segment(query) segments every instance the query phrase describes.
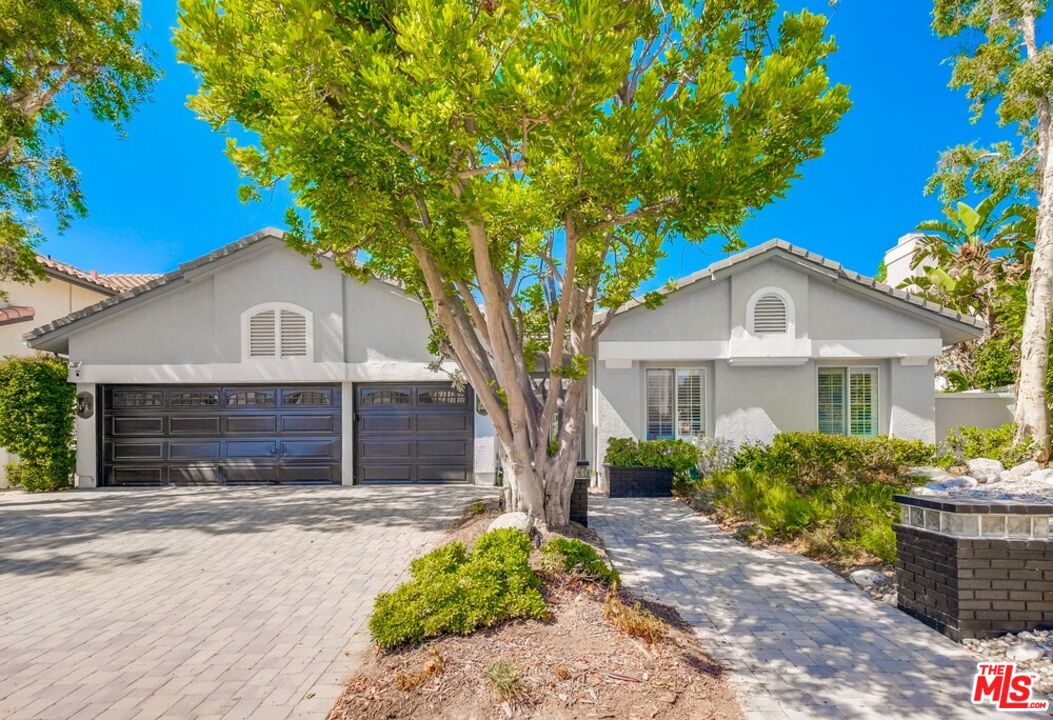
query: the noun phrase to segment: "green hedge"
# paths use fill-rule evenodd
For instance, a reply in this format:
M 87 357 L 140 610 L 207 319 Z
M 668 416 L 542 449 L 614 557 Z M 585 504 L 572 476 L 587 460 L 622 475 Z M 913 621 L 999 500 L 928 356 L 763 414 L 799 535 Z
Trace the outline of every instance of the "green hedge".
M 628 438 L 610 438 L 608 442 L 604 463 L 613 467 L 650 467 L 674 470 L 674 480 L 678 483 L 686 483 L 695 472 L 699 459 L 698 449 L 690 443 L 680 440 L 657 440 L 651 441 Z
M 455 542 L 424 555 L 411 563 L 411 580 L 401 585 L 392 592 L 379 594 L 368 624 L 374 640 L 384 650 L 446 634 L 466 634 L 513 618 L 543 618 L 548 612 L 540 590 L 541 579 L 528 563 L 533 545 L 525 534 L 515 529 L 497 529 L 480 536 L 470 554 L 463 543 Z
M 959 426 L 947 436 L 945 443 L 955 460 L 960 462 L 976 458 L 987 458 L 1000 461 L 1008 468 L 1031 459 L 1035 454 L 1036 447 L 1031 439 L 1019 445 L 1013 445 L 1016 425 L 1011 423 L 995 428 L 982 428 Z
M 68 369 L 65 362 L 52 356 L 6 358 L 0 364 L 0 445 L 19 456 L 20 460 L 8 464 L 6 468 L 10 483 L 31 492 L 55 490 L 70 486 L 75 466 L 75 453 L 73 447 L 74 414 L 76 390 L 67 380 Z

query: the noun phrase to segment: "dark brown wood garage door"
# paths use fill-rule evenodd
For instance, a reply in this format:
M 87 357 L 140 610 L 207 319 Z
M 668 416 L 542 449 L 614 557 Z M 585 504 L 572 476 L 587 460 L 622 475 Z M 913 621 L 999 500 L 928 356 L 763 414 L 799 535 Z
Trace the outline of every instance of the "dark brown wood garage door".
M 139 485 L 306 482 L 341 483 L 341 418 L 339 385 L 288 386 L 142 386 L 116 385 L 103 387 L 102 476 L 105 485 Z
M 356 384 L 355 447 L 356 479 L 359 483 L 450 482 L 470 482 L 472 478 L 473 438 L 473 409 L 470 389 L 458 390 L 449 384 L 437 383 L 418 384 Z

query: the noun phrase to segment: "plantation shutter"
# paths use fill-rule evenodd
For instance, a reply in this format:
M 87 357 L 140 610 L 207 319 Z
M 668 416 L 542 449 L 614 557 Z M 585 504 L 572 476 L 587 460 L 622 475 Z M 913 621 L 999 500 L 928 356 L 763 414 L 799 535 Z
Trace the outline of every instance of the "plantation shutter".
M 849 373 L 849 382 L 850 394 L 849 431 L 852 436 L 873 436 L 877 434 L 876 399 L 877 371 L 872 368 L 850 368 Z
M 293 357 L 307 357 L 307 324 L 305 315 L 283 308 L 280 312 L 280 356 L 284 358 Z
M 249 320 L 249 357 L 255 358 L 262 357 L 275 357 L 277 345 L 276 330 L 276 314 L 274 310 L 268 310 L 253 315 Z
M 646 427 L 648 440 L 673 438 L 673 407 L 674 403 L 673 390 L 674 371 L 670 369 L 647 369 L 646 374 Z
M 845 392 L 845 368 L 818 368 L 818 432 L 829 434 L 845 434 L 846 401 Z
M 778 295 L 770 293 L 762 296 L 756 303 L 753 310 L 753 333 L 783 334 L 787 332 L 787 311 L 785 303 Z
M 704 434 L 703 413 L 703 396 L 702 373 L 700 369 L 678 369 L 676 380 L 676 437 L 687 440 L 691 440 Z

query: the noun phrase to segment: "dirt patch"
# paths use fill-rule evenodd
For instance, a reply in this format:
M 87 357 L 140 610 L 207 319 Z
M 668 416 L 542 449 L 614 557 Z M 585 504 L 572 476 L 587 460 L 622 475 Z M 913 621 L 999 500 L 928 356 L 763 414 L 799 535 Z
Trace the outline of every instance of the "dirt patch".
M 330 716 L 330 720 L 432 719 L 541 718 L 563 720 L 582 718 L 652 718 L 666 720 L 741 718 L 741 712 L 723 677 L 723 669 L 702 650 L 693 634 L 673 609 L 649 602 L 642 605 L 666 622 L 665 638 L 653 646 L 619 632 L 604 617 L 604 590 L 592 584 L 569 582 L 548 586 L 545 596 L 553 615 L 549 621 L 509 623 L 465 637 L 440 638 L 421 647 L 387 654 L 374 654 L 351 681 Z

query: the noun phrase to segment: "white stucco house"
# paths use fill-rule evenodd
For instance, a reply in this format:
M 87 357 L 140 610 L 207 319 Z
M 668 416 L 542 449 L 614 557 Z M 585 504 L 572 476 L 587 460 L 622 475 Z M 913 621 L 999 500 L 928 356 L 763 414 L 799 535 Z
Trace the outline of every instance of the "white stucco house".
M 426 347 L 427 323 L 419 301 L 380 279 L 361 284 L 324 260 L 318 270 L 284 244 L 280 230 L 262 230 L 144 284 L 43 325 L 25 336 L 30 347 L 67 356 L 71 380 L 93 409 L 77 419 L 79 486 L 259 482 L 389 483 L 394 482 L 494 482 L 497 466 L 492 425 L 476 406 L 470 389 L 455 390 L 444 373 L 434 371 Z M 609 437 L 665 438 L 716 435 L 740 440 L 768 438 L 777 431 L 793 430 L 935 439 L 933 358 L 946 346 L 981 334 L 979 322 L 875 282 L 783 241 L 772 241 L 721 261 L 679 282 L 657 311 L 634 305 L 620 310 L 601 338 L 593 371 L 585 454 L 597 468 Z

